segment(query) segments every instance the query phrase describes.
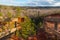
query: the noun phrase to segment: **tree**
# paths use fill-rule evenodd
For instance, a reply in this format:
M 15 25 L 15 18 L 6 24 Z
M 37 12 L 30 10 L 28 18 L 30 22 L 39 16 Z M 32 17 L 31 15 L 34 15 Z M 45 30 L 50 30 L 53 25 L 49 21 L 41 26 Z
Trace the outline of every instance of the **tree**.
M 22 23 L 21 22 L 22 30 L 20 32 L 20 36 L 24 38 L 25 39 L 27 39 L 27 37 L 31 36 L 35 34 L 36 34 L 35 26 L 34 23 L 30 23 L 32 22 L 31 19 L 30 19 L 26 17 L 25 19 L 26 21 Z

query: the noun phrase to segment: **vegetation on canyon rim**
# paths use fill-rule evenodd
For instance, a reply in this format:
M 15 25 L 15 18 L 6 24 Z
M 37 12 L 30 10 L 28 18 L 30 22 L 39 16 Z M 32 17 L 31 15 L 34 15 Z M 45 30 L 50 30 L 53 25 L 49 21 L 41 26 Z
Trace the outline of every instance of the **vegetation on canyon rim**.
M 24 22 L 20 23 L 20 26 L 23 28 L 21 30 L 18 30 L 16 31 L 16 36 L 24 38 L 24 39 L 28 38 L 30 36 L 36 35 L 36 28 L 35 27 L 36 24 L 33 22 L 35 19 L 34 20 L 31 20 L 31 18 L 29 18 L 30 17 L 24 16 Z M 14 17 L 17 18 L 17 17 L 20 17 L 20 11 L 21 11 L 21 8 L 16 8 L 15 10 L 16 10 L 16 13 L 15 16 L 12 15 L 10 12 L 7 12 L 7 14 L 5 14 L 8 18 L 12 18 Z M 41 26 L 42 25 L 42 22 L 39 23 L 38 25 Z M 0 12 L 0 16 L 3 16 L 3 14 Z M 38 20 L 40 20 L 39 17 Z M 12 27 L 14 27 L 12 26 Z M 9 23 L 9 22 L 8 23 Z M 13 24 L 12 25 L 13 25 Z

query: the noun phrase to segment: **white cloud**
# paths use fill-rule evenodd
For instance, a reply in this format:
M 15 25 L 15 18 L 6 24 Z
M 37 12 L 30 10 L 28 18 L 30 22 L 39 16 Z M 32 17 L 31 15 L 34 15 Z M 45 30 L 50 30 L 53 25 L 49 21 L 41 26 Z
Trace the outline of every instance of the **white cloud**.
M 57 2 L 52 5 L 54 6 L 60 6 L 60 2 Z
M 0 2 L 12 2 L 14 0 L 0 0 Z
M 35 0 L 38 1 L 44 1 L 50 3 L 52 3 L 56 1 L 54 0 Z
M 51 4 L 55 2 L 54 0 L 45 0 Z
M 0 4 L 9 5 L 16 5 L 20 6 L 23 5 L 24 6 L 28 5 L 32 6 L 30 5 L 34 6 L 32 5 L 37 6 L 47 6 L 45 5 L 50 6 L 60 6 L 60 2 L 58 2 L 54 0 L 24 0 L 26 1 L 22 0 L 24 1 L 20 0 L 22 1 L 18 0 L 0 0 Z
M 55 0 L 45 0 L 49 3 L 52 4 L 56 2 Z
M 34 0 L 36 1 L 32 1 L 35 2 L 36 5 L 40 4 L 38 5 L 43 5 L 43 2 L 44 3 L 48 3 L 49 6 L 51 3 L 51 5 L 55 3 L 57 1 L 53 0 Z M 47 6 L 46 5 L 48 4 L 45 5 L 43 6 Z

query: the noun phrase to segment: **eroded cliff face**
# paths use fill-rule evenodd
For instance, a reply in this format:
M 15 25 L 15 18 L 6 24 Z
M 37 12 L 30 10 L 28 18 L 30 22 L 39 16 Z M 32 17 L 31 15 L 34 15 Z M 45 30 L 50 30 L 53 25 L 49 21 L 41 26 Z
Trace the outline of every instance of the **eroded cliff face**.
M 4 17 L 5 16 L 9 16 L 6 14 L 10 13 L 14 16 L 19 13 L 20 16 L 24 16 L 25 15 L 30 16 L 28 15 L 34 16 L 38 16 L 38 12 L 39 14 L 39 16 L 47 14 L 50 14 L 54 12 L 60 11 L 60 8 L 50 8 L 38 7 L 19 7 L 7 6 L 0 6 L 0 13 L 2 13 Z

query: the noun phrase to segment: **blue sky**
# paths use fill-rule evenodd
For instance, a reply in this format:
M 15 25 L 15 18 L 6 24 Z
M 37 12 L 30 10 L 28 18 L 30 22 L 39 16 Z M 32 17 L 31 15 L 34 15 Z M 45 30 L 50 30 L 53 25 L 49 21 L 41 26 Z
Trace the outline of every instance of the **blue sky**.
M 4 5 L 13 6 L 60 6 L 60 0 L 0 0 L 0 5 Z

